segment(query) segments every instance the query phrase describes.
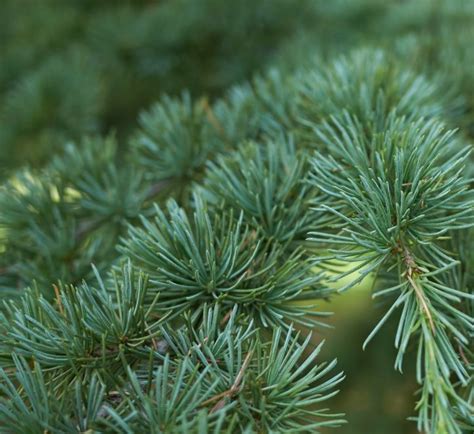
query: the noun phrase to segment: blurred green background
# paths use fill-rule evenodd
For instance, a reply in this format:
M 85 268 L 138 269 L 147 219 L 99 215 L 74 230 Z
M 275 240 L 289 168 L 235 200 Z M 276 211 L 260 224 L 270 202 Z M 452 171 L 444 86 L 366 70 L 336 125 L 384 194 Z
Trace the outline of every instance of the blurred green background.
M 124 138 L 135 124 L 138 112 L 148 106 L 163 93 L 178 94 L 187 89 L 194 95 L 218 96 L 230 86 L 272 66 L 290 71 L 307 62 L 318 63 L 361 45 L 384 45 L 399 51 L 411 66 L 429 74 L 445 74 L 450 83 L 459 83 L 472 106 L 474 92 L 473 53 L 473 1 L 458 0 L 241 0 L 234 2 L 217 0 L 1 0 L 0 5 L 0 169 L 4 176 L 13 168 L 23 164 L 42 165 L 69 140 L 77 140 L 82 134 L 116 132 Z
M 473 133 L 474 87 L 474 2 L 461 0 L 229 0 L 1 0 L 0 5 L 0 177 L 5 178 L 24 165 L 39 167 L 46 163 L 68 143 L 88 134 L 116 132 L 122 147 L 126 146 L 126 138 L 135 126 L 138 113 L 165 93 L 175 95 L 187 90 L 197 96 L 207 96 L 210 100 L 224 93 L 228 87 L 274 67 L 290 72 L 307 64 L 317 65 L 359 46 L 382 46 L 396 52 L 416 71 L 450 83 L 465 98 L 468 116 L 467 131 Z M 323 358 L 337 358 L 347 377 L 340 393 L 329 405 L 337 411 L 345 412 L 350 423 L 337 432 L 360 434 L 403 434 L 416 432 L 414 424 L 406 421 L 406 414 L 412 414 L 415 390 L 413 364 L 407 361 L 405 376 L 394 371 L 393 322 L 383 329 L 364 353 L 361 345 L 383 311 L 372 304 L 369 288 L 363 287 L 338 297 L 326 307 L 336 313 L 331 321 L 335 329 L 313 337 L 316 341 L 327 338 Z
M 366 349 L 362 351 L 363 343 L 377 322 L 386 310 L 372 303 L 369 285 L 363 285 L 338 297 L 324 307 L 335 314 L 329 322 L 333 325 L 333 329 L 318 336 L 314 336 L 314 340 L 326 339 L 321 356 L 323 360 L 338 359 L 338 366 L 346 373 L 346 379 L 341 385 L 341 392 L 330 402 L 331 410 L 345 412 L 348 423 L 336 431 L 342 434 L 417 434 L 415 423 L 407 420 L 407 415 L 413 415 L 413 409 L 415 405 L 417 385 L 415 381 L 414 353 L 409 354 L 405 362 L 403 375 L 393 369 L 396 353 L 393 342 L 396 331 L 397 321 L 396 315 L 380 331 Z M 325 432 L 330 433 L 335 431 L 327 429 Z

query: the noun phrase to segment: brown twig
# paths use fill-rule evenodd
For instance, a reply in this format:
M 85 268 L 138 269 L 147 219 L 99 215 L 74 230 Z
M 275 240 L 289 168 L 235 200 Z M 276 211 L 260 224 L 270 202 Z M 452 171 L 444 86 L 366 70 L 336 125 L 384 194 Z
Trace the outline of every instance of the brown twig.
M 237 375 L 231 387 L 226 391 L 214 396 L 203 402 L 202 405 L 205 406 L 217 400 L 218 402 L 214 405 L 210 411 L 210 413 L 214 413 L 220 409 L 225 405 L 225 398 L 231 398 L 240 391 L 240 386 L 243 379 L 244 374 L 250 362 L 253 351 L 247 352 L 247 354 Z
M 430 324 L 430 326 L 433 332 L 433 334 L 436 330 L 434 322 L 423 290 L 417 283 L 410 274 L 411 273 L 407 273 L 407 278 L 413 288 L 414 289 L 418 299 L 420 301 L 422 310 L 424 311 L 427 317 Z
M 221 326 L 223 326 L 227 323 L 230 318 L 232 314 L 232 310 L 233 309 L 229 310 L 223 318 L 220 323 Z
M 52 285 L 54 290 L 55 296 L 58 306 L 60 313 L 64 316 L 65 314 L 61 298 L 60 291 L 57 285 L 55 284 Z
M 468 360 L 460 343 L 458 343 L 458 346 L 459 354 L 464 362 L 466 366 L 469 366 L 470 364 L 469 360 Z
M 419 285 L 416 276 L 420 274 L 421 272 L 420 268 L 417 265 L 415 260 L 408 249 L 404 246 L 402 249 L 402 252 L 405 265 L 407 269 L 406 274 L 407 279 L 411 286 L 414 290 L 418 300 L 419 300 L 422 311 L 426 314 L 432 330 L 434 334 L 436 330 L 432 315 L 428 305 L 425 294 L 423 290 Z

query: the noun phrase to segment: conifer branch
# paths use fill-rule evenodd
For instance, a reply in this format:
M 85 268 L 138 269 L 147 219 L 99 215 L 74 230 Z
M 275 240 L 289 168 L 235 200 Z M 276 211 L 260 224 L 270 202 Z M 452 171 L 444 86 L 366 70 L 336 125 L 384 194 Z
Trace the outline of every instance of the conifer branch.
M 330 7 L 306 3 L 293 15 L 285 1 L 256 3 L 244 1 L 229 12 L 224 3 L 204 1 L 198 15 L 194 7 L 179 7 L 180 25 L 171 20 L 176 2 L 143 7 L 141 3 L 109 13 L 109 6 L 80 6 L 76 14 L 42 5 L 55 30 L 58 14 L 74 21 L 74 33 L 85 33 L 76 17 L 84 18 L 87 10 L 99 14 L 87 23 L 87 41 L 63 47 L 63 31 L 27 44 L 36 56 L 17 57 L 7 50 L 0 78 L 0 169 L 8 179 L 0 188 L 0 409 L 0 424 L 7 432 L 312 432 L 344 423 L 341 416 L 320 408 L 321 402 L 334 396 L 344 374 L 333 374 L 335 362 L 318 362 L 322 342 L 314 348 L 310 337 L 294 329 L 326 326 L 324 304 L 332 298 L 331 284 L 350 275 L 352 281 L 338 290 L 342 293 L 371 275 L 374 280 L 374 297 L 388 301 L 387 309 L 364 343 L 364 348 L 397 310 L 400 314 L 394 341 L 398 351 L 394 366 L 401 372 L 407 352 L 416 347 L 416 380 L 420 387 L 416 409 L 417 430 L 435 434 L 463 434 L 474 427 L 474 368 L 473 221 L 472 158 L 465 139 L 472 135 L 472 6 L 436 0 L 436 22 L 433 26 L 433 3 L 382 5 L 336 3 Z M 220 94 L 225 84 L 244 77 L 272 53 L 272 40 L 309 26 L 314 36 L 289 48 L 280 69 L 271 69 Z M 362 16 L 367 22 L 367 35 L 376 36 L 378 48 L 351 49 Z M 113 122 L 120 124 L 117 136 L 78 139 L 80 135 L 110 127 Z M 254 59 L 240 41 L 251 34 L 264 38 Z M 140 115 L 138 128 L 126 139 L 131 127 L 130 114 L 153 99 L 158 101 Z M 4 170 L 26 156 L 44 169 Z M 13 1 L 6 11 L 17 16 L 18 28 L 30 29 Z M 337 41 L 325 41 L 327 30 L 315 22 L 328 22 L 337 30 Z M 30 61 L 34 71 L 17 79 L 17 66 Z M 201 53 L 225 37 L 209 63 Z M 76 140 L 55 157 L 50 154 L 69 138 Z M 430 28 L 430 37 L 415 32 L 417 21 Z M 310 54 L 317 40 L 323 50 L 315 59 Z M 310 26 L 288 18 L 310 16 Z M 228 46 L 239 64 L 229 63 Z M 343 263 L 350 265 L 343 273 L 334 265 Z M 191 87 L 177 98 L 184 82 Z M 347 54 L 326 56 L 342 48 Z M 93 61 L 96 50 L 100 51 L 101 62 Z M 299 58 L 296 72 L 290 59 Z M 208 16 L 217 17 L 209 27 Z

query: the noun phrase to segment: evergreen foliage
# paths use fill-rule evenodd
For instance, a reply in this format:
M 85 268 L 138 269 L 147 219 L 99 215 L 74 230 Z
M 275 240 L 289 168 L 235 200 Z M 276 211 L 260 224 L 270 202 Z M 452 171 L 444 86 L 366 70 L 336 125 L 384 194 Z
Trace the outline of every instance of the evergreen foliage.
M 393 343 L 397 350 L 395 368 L 401 372 L 408 352 L 416 353 L 417 401 L 413 416 L 419 432 L 461 434 L 473 431 L 474 286 L 472 158 L 470 152 L 474 124 L 470 59 L 474 8 L 461 2 L 426 1 L 386 6 L 367 0 L 356 6 L 341 0 L 328 7 L 306 1 L 290 20 L 286 19 L 295 6 L 285 1 L 241 2 L 233 11 L 218 1 L 169 0 L 150 4 L 140 1 L 116 8 L 112 2 L 49 2 L 32 10 L 33 23 L 52 21 L 56 33 L 41 32 L 30 57 L 13 45 L 7 47 L 0 87 L 5 96 L 0 144 L 3 161 L 13 169 L 19 161 L 6 159 L 16 145 L 20 153 L 37 145 L 42 167 L 17 169 L 0 186 L 0 424 L 2 433 L 118 432 L 123 433 L 316 432 L 345 424 L 344 416 L 329 411 L 322 402 L 334 396 L 344 376 L 333 362 L 319 361 L 323 341 L 314 346 L 307 331 L 326 327 L 326 303 L 370 276 L 385 312 L 365 341 L 364 348 L 393 314 L 400 313 Z M 379 32 L 368 24 L 361 49 L 348 40 L 341 49 L 333 37 L 312 59 L 297 56 L 320 31 L 303 29 L 323 17 L 352 25 L 340 40 L 350 39 L 362 10 L 370 25 L 377 16 L 389 35 L 400 31 L 398 41 L 372 40 Z M 288 68 L 271 68 L 225 90 L 268 62 L 273 48 L 300 25 L 302 33 L 293 39 L 294 53 L 279 52 Z M 123 118 L 129 121 L 117 135 L 77 137 L 118 124 Z M 11 40 L 24 47 L 20 24 L 11 23 L 2 31 L 18 35 Z M 158 101 L 140 115 L 136 129 L 128 117 L 159 95 Z M 249 32 L 263 44 L 256 50 L 238 42 Z M 5 8 L 11 18 L 21 13 L 17 3 L 8 1 Z M 349 276 L 349 283 L 335 291 L 333 283 Z M 12 85 L 17 69 L 31 71 Z M 173 26 L 176 11 L 184 11 L 178 26 Z M 430 36 L 416 34 L 419 29 L 429 29 Z M 60 143 L 63 152 L 51 155 Z
M 462 148 L 456 153 L 451 131 L 443 133 L 442 125 L 424 119 L 408 124 L 404 118 L 400 122 L 394 121 L 394 126 L 367 144 L 357 138 L 364 136 L 356 126 L 347 120 L 348 129 L 338 125 L 342 139 L 327 126 L 332 142 L 327 145 L 336 148 L 329 158 L 318 154 L 313 161 L 313 181 L 328 197 L 318 211 L 332 213 L 331 231 L 311 233 L 313 242 L 334 245 L 334 259 L 359 262 L 354 268 L 360 272 L 360 279 L 369 273 L 386 271 L 395 282 L 375 292 L 374 297 L 385 296 L 394 298 L 393 304 L 368 338 L 366 344 L 397 308 L 401 309 L 400 320 L 395 340 L 398 353 L 395 365 L 401 371 L 403 358 L 413 335 L 418 335 L 417 379 L 423 387 L 419 403 L 419 427 L 429 432 L 460 432 L 451 410 L 459 406 L 468 414 L 471 406 L 457 395 L 451 376 L 455 375 L 462 385 L 466 385 L 469 377 L 468 368 L 457 353 L 470 345 L 468 337 L 474 326 L 473 318 L 464 312 L 463 304 L 471 303 L 473 299 L 462 283 L 451 277 L 452 270 L 461 264 L 452 253 L 453 246 L 445 245 L 448 231 L 462 230 L 473 224 L 473 198 L 466 179 L 462 175 L 463 165 L 468 155 L 468 149 Z

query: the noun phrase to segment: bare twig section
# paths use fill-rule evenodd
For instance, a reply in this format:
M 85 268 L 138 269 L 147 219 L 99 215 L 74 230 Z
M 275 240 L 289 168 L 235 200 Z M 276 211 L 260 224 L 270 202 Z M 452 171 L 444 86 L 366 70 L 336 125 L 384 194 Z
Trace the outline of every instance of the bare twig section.
M 223 318 L 220 323 L 221 326 L 224 326 L 229 320 L 232 314 L 233 310 L 231 310 L 233 309 L 229 310 Z
M 465 364 L 467 366 L 471 365 L 463 349 L 462 345 L 458 342 L 458 348 L 459 354 L 462 360 Z
M 422 309 L 426 315 L 430 324 L 431 328 L 434 334 L 436 330 L 434 322 L 423 289 L 419 286 L 417 281 L 415 281 L 410 273 L 407 273 L 407 278 L 414 290 L 420 303 Z
M 411 253 L 406 247 L 403 247 L 402 252 L 403 257 L 406 268 L 406 277 L 411 286 L 414 290 L 420 305 L 421 309 L 425 314 L 428 319 L 431 328 L 434 334 L 436 329 L 432 315 L 423 288 L 419 285 L 417 276 L 421 273 L 421 271 Z
M 60 291 L 57 285 L 55 284 L 52 285 L 54 290 L 56 302 L 57 302 L 58 308 L 60 312 L 63 316 L 65 315 L 64 308 L 62 302 Z
M 240 387 L 243 377 L 252 357 L 253 351 L 247 352 L 247 354 L 237 375 L 232 386 L 228 390 L 217 395 L 203 402 L 202 405 L 205 406 L 217 400 L 218 401 L 213 407 L 209 413 L 213 413 L 217 411 L 222 408 L 225 404 L 225 399 L 232 397 L 240 391 Z

